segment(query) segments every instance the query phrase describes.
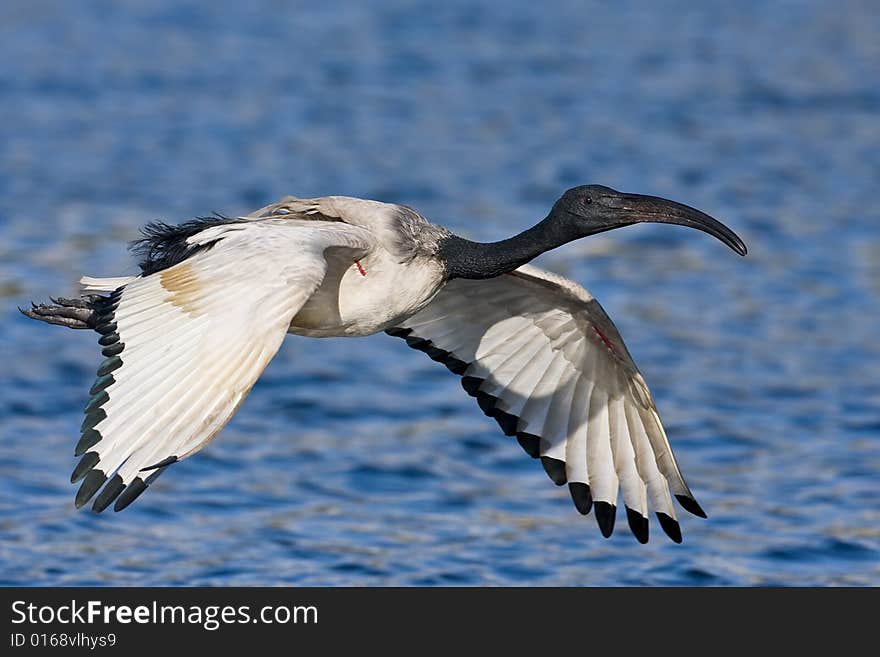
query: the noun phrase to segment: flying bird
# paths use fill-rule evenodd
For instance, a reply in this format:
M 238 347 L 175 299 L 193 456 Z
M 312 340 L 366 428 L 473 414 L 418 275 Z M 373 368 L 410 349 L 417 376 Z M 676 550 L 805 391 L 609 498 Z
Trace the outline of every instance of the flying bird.
M 592 508 L 602 535 L 612 535 L 620 492 L 630 528 L 639 542 L 648 542 L 650 512 L 673 542 L 682 542 L 673 497 L 689 512 L 706 518 L 679 469 L 648 388 L 612 321 L 588 291 L 570 280 L 527 264 L 542 253 L 581 238 L 644 221 L 692 227 L 713 235 L 742 256 L 748 252 L 742 240 L 726 226 L 695 208 L 657 197 L 619 192 L 604 186 L 587 184 L 566 191 L 540 223 L 506 240 L 481 244 L 456 235 L 405 206 L 342 196 L 303 199 L 289 196 L 243 217 L 211 216 L 175 225 L 148 223 L 132 250 L 139 256 L 140 275 L 115 278 L 82 278 L 83 296 L 73 299 L 59 298 L 21 311 L 29 317 L 52 324 L 97 331 L 105 359 L 90 390 L 71 482 L 82 481 L 74 502 L 78 509 L 94 497 L 93 510 L 125 509 L 170 465 L 203 449 L 228 422 L 289 333 L 305 337 L 364 336 L 382 331 L 401 339 L 460 377 L 464 390 L 533 458 L 538 459 L 554 484 L 568 486 L 574 505 L 585 516 Z

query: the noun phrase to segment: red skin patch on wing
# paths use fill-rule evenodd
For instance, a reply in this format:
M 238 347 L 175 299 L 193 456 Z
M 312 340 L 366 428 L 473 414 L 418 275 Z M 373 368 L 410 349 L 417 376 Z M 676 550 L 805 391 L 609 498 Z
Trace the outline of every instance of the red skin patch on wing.
M 616 350 L 611 342 L 604 333 L 600 331 L 597 327 L 593 326 L 593 329 L 598 336 L 607 348 L 614 353 L 616 353 Z
M 362 276 L 366 277 L 366 273 L 364 269 L 358 260 L 354 260 L 359 272 Z

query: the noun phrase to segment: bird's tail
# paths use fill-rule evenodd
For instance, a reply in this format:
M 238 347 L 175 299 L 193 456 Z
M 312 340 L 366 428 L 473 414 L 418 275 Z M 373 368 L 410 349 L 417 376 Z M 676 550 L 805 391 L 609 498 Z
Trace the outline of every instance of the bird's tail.
M 31 309 L 19 308 L 20 312 L 30 318 L 48 323 L 75 329 L 96 329 L 99 313 L 96 308 L 96 304 L 100 299 L 99 295 L 89 294 L 78 299 L 60 298 L 50 298 L 52 304 L 41 304 L 31 303 Z

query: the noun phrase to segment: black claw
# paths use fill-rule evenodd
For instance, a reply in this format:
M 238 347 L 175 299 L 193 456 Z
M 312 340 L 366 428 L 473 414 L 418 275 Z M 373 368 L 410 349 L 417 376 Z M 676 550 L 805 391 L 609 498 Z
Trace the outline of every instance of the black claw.
M 88 415 L 95 411 L 107 401 L 109 400 L 109 395 L 106 390 L 103 390 L 91 398 L 84 410 L 84 412 Z
M 626 511 L 629 527 L 639 543 L 644 544 L 648 542 L 649 538 L 649 525 L 648 518 L 626 505 Z
M 120 475 L 116 474 L 107 484 L 95 500 L 92 509 L 96 512 L 100 512 L 107 508 L 109 504 L 126 488 Z
M 68 307 L 81 308 L 89 308 L 89 304 L 84 299 L 76 298 L 68 298 L 62 297 L 54 298 L 50 297 L 50 299 L 54 304 Z
M 707 518 L 707 515 L 695 499 L 684 495 L 676 494 L 675 497 L 684 509 L 693 514 L 701 518 Z
M 522 432 L 518 432 L 515 434 L 520 445 L 529 456 L 536 459 L 540 457 L 540 437 L 530 434 Z
M 679 523 L 667 514 L 661 512 L 657 512 L 656 515 L 663 530 L 672 541 L 676 543 L 682 543 L 682 538 Z
M 80 431 L 84 432 L 95 427 L 100 422 L 107 417 L 105 409 L 98 408 L 95 411 L 87 413 L 82 423 Z
M 75 483 L 85 476 L 87 472 L 93 468 L 98 462 L 100 458 L 97 452 L 87 452 L 81 459 L 75 468 L 71 476 L 71 483 Z
M 147 484 L 140 477 L 136 477 L 126 488 L 118 498 L 114 506 L 114 511 L 120 511 L 124 509 L 129 505 L 147 488 Z
M 614 527 L 616 515 L 616 506 L 607 502 L 597 501 L 594 504 L 597 523 L 603 536 L 608 539 L 612 534 Z
M 87 429 L 82 435 L 75 448 L 74 455 L 78 457 L 84 454 L 89 449 L 102 440 L 102 436 L 96 429 Z
M 561 460 L 546 456 L 541 456 L 541 462 L 546 472 L 552 481 L 558 486 L 565 484 L 567 480 L 565 466 L 565 462 Z
M 78 329 L 93 327 L 93 316 L 92 311 L 82 308 L 63 305 L 56 305 L 36 304 L 31 301 L 31 309 L 18 309 L 25 315 L 30 318 L 52 324 Z
M 483 383 L 484 379 L 471 376 L 464 376 L 461 380 L 461 384 L 465 391 L 471 396 L 475 396 L 481 384 Z
M 123 362 L 120 357 L 118 355 L 107 358 L 97 370 L 97 376 L 102 376 L 116 370 L 117 369 L 122 366 Z
M 412 331 L 412 329 L 403 328 L 397 327 L 391 327 L 384 332 L 389 335 L 395 337 L 404 338 L 408 336 Z
M 75 498 L 75 504 L 76 508 L 82 507 L 98 490 L 104 483 L 107 478 L 105 474 L 99 470 L 94 469 L 89 471 L 78 491 Z
M 586 515 L 590 512 L 593 503 L 589 485 L 581 482 L 568 482 L 569 490 L 575 506 L 581 514 Z

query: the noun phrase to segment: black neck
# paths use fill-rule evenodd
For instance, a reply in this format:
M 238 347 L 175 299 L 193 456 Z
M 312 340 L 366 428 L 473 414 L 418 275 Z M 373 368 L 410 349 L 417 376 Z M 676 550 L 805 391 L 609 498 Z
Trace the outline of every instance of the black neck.
M 515 236 L 498 242 L 486 243 L 473 242 L 453 235 L 440 242 L 438 255 L 445 262 L 448 278 L 485 279 L 492 278 L 513 270 L 522 265 L 527 263 L 539 255 L 583 236 L 571 222 L 561 221 L 552 215 L 532 227 Z

